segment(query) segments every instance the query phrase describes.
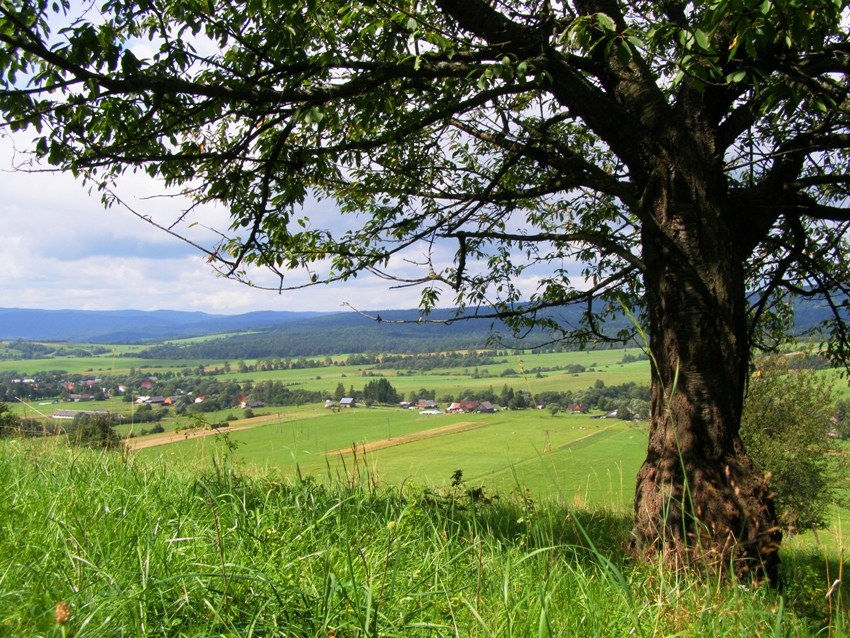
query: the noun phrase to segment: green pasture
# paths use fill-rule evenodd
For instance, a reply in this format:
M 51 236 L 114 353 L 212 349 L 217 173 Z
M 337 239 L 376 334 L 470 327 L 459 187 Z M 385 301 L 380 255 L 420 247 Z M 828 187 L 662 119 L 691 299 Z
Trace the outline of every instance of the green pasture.
M 670 570 L 664 563 L 631 560 L 627 551 L 631 518 L 627 512 L 524 498 L 514 494 L 473 502 L 461 487 L 434 494 L 413 485 L 378 485 L 363 480 L 283 481 L 273 472 L 248 472 L 220 457 L 190 466 L 66 446 L 62 441 L 0 440 L 0 590 L 0 636 L 68 638 L 154 637 L 183 638 L 301 636 L 305 637 L 404 636 L 526 637 L 535 636 L 686 637 L 718 636 L 847 637 L 847 589 L 834 584 L 842 575 L 844 551 L 812 552 L 788 545 L 783 549 L 782 588 L 755 587 L 693 572 Z M 552 439 L 576 448 L 581 419 Z M 612 454 L 627 429 L 616 428 L 606 440 Z
M 70 374 L 89 375 L 129 375 L 132 368 L 137 373 L 147 373 L 152 375 L 164 371 L 180 371 L 187 368 L 192 369 L 211 362 L 193 360 L 151 359 L 136 357 L 123 357 L 106 354 L 105 355 L 86 357 L 54 357 L 17 360 L 10 359 L 0 360 L 0 372 L 11 372 L 29 376 L 48 371 L 64 371 Z
M 411 483 L 425 487 L 446 488 L 455 470 L 461 470 L 466 486 L 483 487 L 486 494 L 509 493 L 521 488 L 536 498 L 554 498 L 570 504 L 590 504 L 620 509 L 631 501 L 634 477 L 645 455 L 646 429 L 620 421 L 595 419 L 581 415 L 551 415 L 546 411 L 530 410 L 478 415 L 420 415 L 418 411 L 387 408 L 358 408 L 335 413 L 327 411 L 282 412 L 265 425 L 226 434 L 216 434 L 137 451 L 141 457 L 161 457 L 172 463 L 193 466 L 208 464 L 211 458 L 233 450 L 233 459 L 242 467 L 276 471 L 285 476 L 311 475 L 320 480 L 362 478 L 385 484 Z M 473 428 L 455 432 L 434 432 L 421 440 L 405 441 L 405 436 L 460 424 Z M 369 444 L 391 445 L 370 452 Z
M 12 360 L 0 359 L 0 372 L 12 371 L 29 375 L 48 370 L 64 370 L 75 375 L 89 372 L 108 373 L 129 373 L 130 369 L 154 372 L 158 370 L 176 371 L 201 366 L 217 369 L 223 368 L 225 363 L 229 363 L 233 370 L 227 377 L 237 380 L 248 378 L 255 380 L 276 379 L 308 379 L 324 371 L 356 376 L 373 367 L 336 365 L 287 370 L 238 373 L 236 360 L 211 360 L 149 359 L 131 356 L 144 347 L 137 345 L 108 345 L 110 352 L 97 356 L 75 357 L 54 357 Z M 537 367 L 552 367 L 579 364 L 588 367 L 592 365 L 607 368 L 617 367 L 625 354 L 637 355 L 641 352 L 636 348 L 554 353 L 522 352 L 510 351 L 502 358 L 506 363 L 492 366 L 481 366 L 480 371 L 487 370 L 496 377 L 507 368 L 512 368 L 520 374 L 523 367 L 527 372 Z M 322 362 L 329 359 L 339 364 L 345 361 L 348 355 L 335 355 L 331 357 L 318 356 L 302 358 L 308 362 L 313 361 Z M 455 374 L 470 374 L 474 369 L 455 368 L 440 371 Z M 244 359 L 245 364 L 252 365 L 257 364 L 257 359 Z M 385 370 L 384 374 L 391 376 L 396 374 L 396 370 Z M 646 367 L 647 361 L 637 362 Z M 290 360 L 302 360 L 299 356 Z M 275 356 L 267 359 L 280 359 Z
M 371 365 L 360 366 L 340 365 L 268 371 L 234 372 L 217 378 L 239 381 L 277 381 L 291 386 L 323 391 L 331 396 L 340 382 L 347 390 L 352 386 L 358 391 L 372 379 L 382 376 L 388 379 L 395 389 L 403 395 L 423 389 L 434 390 L 437 396 L 445 394 L 458 395 L 466 391 L 475 392 L 492 388 L 498 394 L 504 385 L 536 394 L 546 391 L 575 391 L 587 389 L 600 379 L 607 385 L 617 385 L 628 382 L 649 385 L 649 363 L 645 360 L 622 364 L 622 359 L 627 354 L 638 355 L 641 350 L 633 348 L 612 350 L 559 353 L 532 353 L 510 354 L 497 358 L 501 363 L 476 367 L 437 368 L 425 371 L 412 371 L 389 369 L 379 369 Z M 585 372 L 569 373 L 562 369 L 577 364 L 585 366 Z M 512 370 L 515 374 L 507 376 L 503 373 Z

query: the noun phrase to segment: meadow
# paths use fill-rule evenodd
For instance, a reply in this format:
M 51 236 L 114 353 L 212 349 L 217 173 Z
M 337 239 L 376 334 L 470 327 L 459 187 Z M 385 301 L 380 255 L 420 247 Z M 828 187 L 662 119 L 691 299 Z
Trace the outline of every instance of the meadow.
M 836 508 L 831 529 L 785 540 L 782 589 L 754 588 L 632 561 L 627 550 L 634 479 L 646 449 L 646 424 L 535 409 L 502 411 L 492 414 L 427 415 L 394 407 L 362 407 L 337 411 L 306 405 L 262 408 L 245 420 L 237 408 L 204 415 L 210 424 L 227 420 L 229 429 L 193 430 L 187 417 L 169 418 L 165 434 L 133 437 L 124 452 L 102 453 L 68 447 L 61 436 L 46 440 L 0 441 L 0 493 L 7 506 L 0 511 L 0 636 L 311 636 L 744 636 L 848 636 L 847 589 L 833 584 L 843 578 L 845 544 L 842 527 L 850 512 Z M 474 369 L 463 367 L 414 372 L 341 365 L 218 375 L 219 380 L 270 380 L 331 393 L 339 383 L 357 388 L 383 374 L 402 394 L 428 387 L 438 395 L 506 385 L 537 395 L 548 390 L 581 391 L 595 384 L 648 383 L 648 361 L 624 362 L 623 357 L 640 351 L 615 350 L 556 354 L 510 353 L 500 363 Z M 79 407 L 134 413 L 132 405 L 115 398 Z M 18 362 L 32 370 L 59 369 L 56 360 Z M 125 436 L 150 425 L 131 423 L 119 428 Z M 177 431 L 176 440 L 166 445 L 151 445 Z M 197 365 L 223 369 L 224 362 L 204 361 Z M 580 362 L 584 372 L 565 371 Z
M 136 453 L 145 458 L 161 458 L 173 464 L 196 465 L 205 463 L 223 448 L 232 449 L 232 457 L 241 467 L 277 471 L 290 478 L 299 474 L 322 479 L 347 475 L 355 471 L 384 486 L 410 483 L 423 487 L 446 487 L 457 470 L 461 470 L 467 484 L 482 487 L 493 495 L 521 491 L 538 498 L 557 496 L 558 501 L 621 508 L 631 499 L 632 481 L 646 452 L 646 426 L 615 420 L 602 420 L 582 415 L 554 414 L 544 410 L 509 411 L 493 414 L 421 415 L 415 410 L 364 407 L 334 412 L 328 410 L 283 412 L 247 429 L 190 438 L 164 446 L 141 449 Z M 240 421 L 231 424 L 238 429 Z
M 259 637 L 461 637 L 479 638 L 601 636 L 847 636 L 847 597 L 842 588 L 829 588 L 840 569 L 835 558 L 800 548 L 785 550 L 782 589 L 754 587 L 632 560 L 628 554 L 629 517 L 624 511 L 595 506 L 575 507 L 515 494 L 488 500 L 460 484 L 437 490 L 403 485 L 377 485 L 349 465 L 349 472 L 321 484 L 309 477 L 284 478 L 274 471 L 246 472 L 233 463 L 226 445 L 207 461 L 191 467 L 133 455 L 69 448 L 60 440 L 0 440 L 0 636 L 83 638 L 140 637 L 184 638 Z

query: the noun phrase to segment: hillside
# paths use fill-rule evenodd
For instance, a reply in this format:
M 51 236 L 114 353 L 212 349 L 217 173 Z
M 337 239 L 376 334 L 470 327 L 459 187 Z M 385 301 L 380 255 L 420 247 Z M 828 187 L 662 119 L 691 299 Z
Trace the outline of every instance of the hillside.
M 307 320 L 324 314 L 316 312 L 261 311 L 235 315 L 212 314 L 169 310 L 146 311 L 132 310 L 104 311 L 23 309 L 19 308 L 0 308 L 0 339 L 19 339 L 23 340 L 109 343 L 133 343 L 249 330 L 266 329 L 291 322 Z
M 452 309 L 436 310 L 422 323 L 418 309 L 369 311 L 366 316 L 353 311 L 329 313 L 309 312 L 263 311 L 232 315 L 167 310 L 151 311 L 126 310 L 116 311 L 45 310 L 10 308 L 0 310 L 0 338 L 9 340 L 139 344 L 151 344 L 140 355 L 148 358 L 193 359 L 216 358 L 236 360 L 244 358 L 312 356 L 357 352 L 427 352 L 498 345 L 505 347 L 531 347 L 554 340 L 554 335 L 538 330 L 527 334 L 522 342 L 517 341 L 505 325 L 486 319 L 474 319 L 445 323 L 457 313 Z M 800 300 L 795 305 L 796 331 L 800 334 L 817 326 L 829 316 L 829 308 L 820 301 Z M 562 324 L 575 326 L 579 323 L 583 307 L 568 307 L 550 311 L 549 315 Z M 169 340 L 221 334 L 220 338 L 188 343 L 162 343 Z M 621 318 L 618 322 L 609 323 L 606 328 L 611 333 L 628 326 L 627 320 Z M 380 315 L 381 322 L 371 318 Z

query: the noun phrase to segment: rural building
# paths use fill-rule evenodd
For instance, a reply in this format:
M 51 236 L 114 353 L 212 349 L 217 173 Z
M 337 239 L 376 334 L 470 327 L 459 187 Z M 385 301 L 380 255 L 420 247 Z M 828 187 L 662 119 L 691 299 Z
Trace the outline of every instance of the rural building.
M 474 410 L 475 412 L 482 413 L 494 413 L 498 411 L 498 410 L 491 402 L 487 401 L 481 401 L 478 405 Z
M 68 394 L 68 401 L 74 402 L 78 402 L 93 401 L 95 396 L 86 394 Z
M 462 401 L 454 402 L 447 408 L 447 412 L 452 413 L 467 413 L 475 411 L 479 408 L 480 403 L 478 401 L 470 400 L 464 400 Z
M 51 416 L 52 419 L 73 420 L 76 416 L 84 414 L 89 415 L 108 415 L 109 412 L 102 410 L 91 410 L 87 411 L 83 410 L 77 410 L 57 409 L 59 410 L 54 410 Z

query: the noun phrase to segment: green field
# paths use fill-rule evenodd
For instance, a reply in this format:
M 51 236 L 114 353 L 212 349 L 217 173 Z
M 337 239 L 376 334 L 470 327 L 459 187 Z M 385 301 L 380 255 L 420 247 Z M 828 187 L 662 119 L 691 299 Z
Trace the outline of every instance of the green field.
M 842 547 L 827 555 L 791 547 L 783 552 L 783 588 L 773 589 L 670 570 L 659 562 L 633 561 L 628 553 L 629 515 L 603 508 L 573 507 L 506 494 L 501 499 L 473 499 L 459 487 L 432 493 L 412 485 L 377 486 L 366 481 L 283 481 L 274 473 L 244 472 L 223 458 L 185 468 L 173 463 L 71 447 L 56 440 L 0 440 L 0 589 L 0 636 L 59 638 L 199 638 L 295 636 L 317 638 L 371 636 L 500 638 L 578 636 L 665 638 L 671 636 L 754 636 L 837 637 L 849 634 L 847 589 L 831 585 L 841 573 Z
M 421 415 L 416 411 L 391 408 L 358 408 L 335 413 L 325 410 L 282 412 L 267 424 L 230 433 L 200 437 L 137 451 L 143 457 L 164 457 L 173 463 L 190 465 L 206 464 L 211 456 L 222 453 L 228 442 L 236 447 L 232 457 L 244 468 L 274 469 L 285 476 L 312 475 L 320 479 L 329 474 L 335 477 L 366 476 L 385 484 L 409 482 L 422 486 L 445 487 L 456 470 L 462 470 L 466 485 L 482 487 L 489 493 L 507 493 L 519 488 L 529 491 L 535 498 L 552 497 L 567 503 L 602 505 L 620 509 L 631 499 L 634 477 L 645 453 L 646 435 L 644 427 L 615 420 L 601 420 L 579 415 L 552 415 L 546 410 L 507 411 L 495 414 Z
M 11 548 L 0 561 L 0 635 L 25 635 L 34 618 L 40 635 L 66 636 L 51 621 L 57 601 L 67 601 L 73 613 L 68 636 L 147 635 L 152 626 L 169 636 L 257 635 L 373 635 L 369 615 L 380 606 L 381 635 L 537 636 L 541 618 L 551 616 L 562 635 L 846 635 L 846 592 L 831 599 L 826 594 L 844 566 L 846 510 L 836 508 L 831 529 L 785 538 L 782 569 L 789 586 L 781 595 L 669 575 L 660 567 L 630 562 L 626 551 L 635 477 L 646 452 L 646 424 L 538 409 L 505 410 L 492 414 L 426 415 L 396 407 L 359 407 L 335 412 L 313 405 L 258 408 L 250 420 L 237 408 L 203 414 L 207 424 L 228 422 L 230 429 L 189 430 L 190 417 L 168 417 L 163 435 L 137 436 L 150 422 L 117 426 L 133 451 L 100 455 L 66 446 L 63 439 L 0 442 L 9 506 L 0 518 L 0 547 Z M 497 364 L 413 372 L 344 365 L 216 375 L 218 381 L 270 380 L 331 395 L 339 383 L 358 390 L 376 376 L 385 376 L 401 395 L 427 388 L 439 396 L 507 386 L 536 395 L 548 391 L 582 391 L 597 383 L 649 385 L 649 362 L 621 363 L 626 350 L 550 354 L 508 354 Z M 132 417 L 137 407 L 116 397 L 102 402 L 14 405 L 24 415 L 56 409 L 106 409 Z M 160 362 L 179 370 L 188 366 L 223 367 L 224 362 Z M 34 369 L 60 369 L 62 360 L 20 362 Z M 23 547 L 17 542 L 19 528 L 30 530 Z M 177 439 L 164 445 L 141 447 L 170 437 Z M 579 363 L 584 372 L 565 371 Z

